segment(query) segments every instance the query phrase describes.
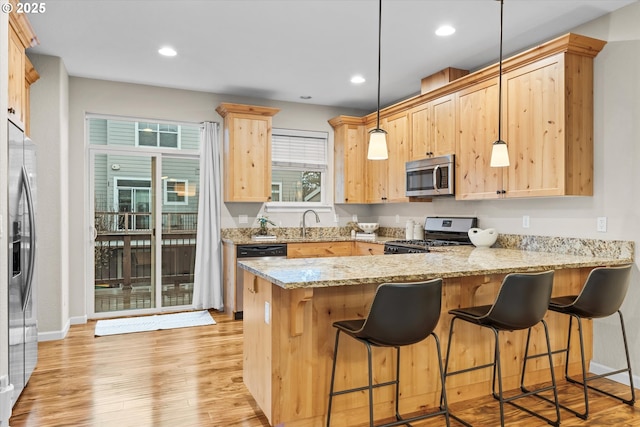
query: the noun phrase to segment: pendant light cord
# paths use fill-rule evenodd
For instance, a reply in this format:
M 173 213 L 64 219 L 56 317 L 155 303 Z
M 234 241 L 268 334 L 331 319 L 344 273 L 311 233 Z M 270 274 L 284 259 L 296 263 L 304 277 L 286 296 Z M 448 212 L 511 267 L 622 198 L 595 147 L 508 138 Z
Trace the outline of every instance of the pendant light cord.
M 502 141 L 501 135 L 502 123 L 502 73 L 503 51 L 503 5 L 504 1 L 500 0 L 501 5 L 500 12 L 500 46 L 499 69 L 499 113 L 498 134 L 498 141 Z
M 379 26 L 378 30 L 379 35 L 378 40 L 378 71 L 377 94 L 377 122 L 376 129 L 380 129 L 380 91 L 381 91 L 380 87 L 381 65 L 381 36 L 382 16 L 381 18 L 382 12 L 382 0 L 379 0 Z

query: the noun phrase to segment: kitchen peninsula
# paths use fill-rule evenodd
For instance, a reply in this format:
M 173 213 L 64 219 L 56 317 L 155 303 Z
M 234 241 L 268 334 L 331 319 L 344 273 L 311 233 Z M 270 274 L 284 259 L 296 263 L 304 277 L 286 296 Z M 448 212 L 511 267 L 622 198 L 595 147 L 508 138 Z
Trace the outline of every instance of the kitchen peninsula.
M 565 253 L 523 251 L 516 249 L 459 247 L 433 250 L 425 254 L 388 255 L 246 261 L 238 264 L 244 269 L 245 296 L 244 319 L 244 382 L 273 426 L 308 427 L 322 425 L 326 414 L 332 354 L 335 336 L 333 321 L 366 316 L 377 287 L 382 282 L 418 281 L 439 277 L 444 279 L 441 318 L 436 330 L 445 349 L 450 320 L 447 311 L 452 308 L 492 303 L 506 273 L 555 269 L 553 296 L 578 292 L 591 269 L 596 266 L 625 264 L 633 261 L 633 243 L 621 251 L 604 252 L 600 255 L 569 255 Z M 408 413 L 436 407 L 440 398 L 437 363 L 433 360 L 433 340 L 427 340 L 401 350 L 401 412 Z M 473 325 L 461 325 L 452 346 L 452 370 L 489 362 L 493 345 L 491 336 Z M 349 347 L 340 353 L 336 374 L 336 388 L 341 389 L 366 384 L 366 359 L 364 349 L 352 340 L 345 340 L 339 345 Z M 491 375 L 489 369 L 452 377 L 446 384 L 450 403 L 488 395 L 491 387 Z M 335 398 L 332 417 L 336 425 L 354 425 L 368 419 L 367 394 L 363 393 Z M 520 366 L 527 331 L 518 331 L 509 336 L 509 342 L 502 351 L 505 385 L 508 390 L 518 387 Z M 391 378 L 395 363 L 393 350 L 376 348 L 374 352 L 374 382 L 383 382 Z M 375 418 L 393 416 L 393 387 L 387 387 L 374 391 Z M 550 330 L 553 350 L 559 348 L 567 337 L 567 319 L 549 312 L 546 317 Z M 528 365 L 527 381 L 548 381 L 548 366 L 541 360 Z M 534 346 L 544 348 L 543 330 L 536 327 L 532 336 Z M 586 322 L 588 359 L 592 350 L 592 323 Z M 571 357 L 570 372 L 579 369 L 579 358 Z M 561 373 L 562 355 L 555 355 L 556 372 Z

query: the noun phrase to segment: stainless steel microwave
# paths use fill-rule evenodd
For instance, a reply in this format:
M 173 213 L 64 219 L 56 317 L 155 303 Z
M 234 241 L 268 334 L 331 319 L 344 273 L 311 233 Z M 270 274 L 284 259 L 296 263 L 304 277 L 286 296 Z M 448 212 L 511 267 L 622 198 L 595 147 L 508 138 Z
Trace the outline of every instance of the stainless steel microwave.
M 448 155 L 444 156 L 432 157 L 414 161 L 406 162 L 406 196 L 411 197 L 419 197 L 450 196 L 454 195 L 454 155 Z

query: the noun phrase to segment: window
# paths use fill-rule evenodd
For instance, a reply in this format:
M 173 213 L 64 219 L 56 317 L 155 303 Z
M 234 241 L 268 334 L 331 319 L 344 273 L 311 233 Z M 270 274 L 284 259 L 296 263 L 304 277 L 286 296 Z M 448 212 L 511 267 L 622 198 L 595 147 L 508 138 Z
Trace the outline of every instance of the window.
M 138 146 L 170 148 L 180 148 L 180 126 L 173 124 L 154 123 L 148 122 L 136 122 L 136 141 Z
M 164 204 L 169 205 L 188 205 L 188 180 L 169 179 L 164 181 Z
M 150 225 L 150 215 L 143 215 L 150 212 L 151 202 L 151 180 L 135 178 L 115 178 L 115 184 L 114 201 L 119 213 L 118 224 L 118 229 L 141 230 L 149 229 Z
M 325 188 L 324 184 L 327 171 L 327 155 L 328 135 L 324 132 L 303 131 L 284 129 L 273 129 L 272 134 L 272 206 L 324 205 L 326 203 Z

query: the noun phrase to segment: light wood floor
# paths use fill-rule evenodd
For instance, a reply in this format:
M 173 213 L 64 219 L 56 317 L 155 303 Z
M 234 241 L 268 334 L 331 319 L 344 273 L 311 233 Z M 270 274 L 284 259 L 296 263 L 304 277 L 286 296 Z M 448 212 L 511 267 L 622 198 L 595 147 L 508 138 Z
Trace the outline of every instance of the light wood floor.
M 242 383 L 242 321 L 230 321 L 217 312 L 211 312 L 218 325 L 102 337 L 94 337 L 95 322 L 73 326 L 65 340 L 40 343 L 38 365 L 26 390 L 14 408 L 10 423 L 12 427 L 110 426 L 125 427 L 168 426 L 261 427 L 270 425 Z M 561 412 L 563 426 L 640 426 L 640 406 L 631 407 L 595 393 L 591 396 L 591 416 L 589 421 L 582 421 L 567 412 Z M 491 427 L 499 424 L 498 403 L 488 397 L 469 403 L 452 405 L 451 410 L 476 426 Z M 545 426 L 544 422 L 508 407 L 506 417 L 508 426 L 529 427 Z M 561 381 L 561 397 L 571 394 L 579 398 L 578 389 Z M 445 426 L 443 418 L 436 418 L 413 426 Z M 624 391 L 624 387 L 613 383 L 612 388 Z M 531 404 L 544 408 L 536 400 Z M 451 426 L 461 425 L 452 420 Z

